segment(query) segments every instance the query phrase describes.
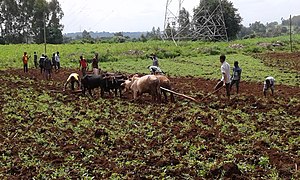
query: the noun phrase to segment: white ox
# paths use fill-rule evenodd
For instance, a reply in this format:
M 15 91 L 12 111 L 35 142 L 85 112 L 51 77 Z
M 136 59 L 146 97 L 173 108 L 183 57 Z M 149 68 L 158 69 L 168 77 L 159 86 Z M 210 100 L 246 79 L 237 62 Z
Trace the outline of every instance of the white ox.
M 152 100 L 155 101 L 157 100 L 159 103 L 161 100 L 160 82 L 159 79 L 154 75 L 144 75 L 146 76 L 138 77 L 134 77 L 130 80 L 125 80 L 125 82 L 123 84 L 126 90 L 131 90 L 133 93 L 133 98 L 136 99 L 142 95 L 144 93 L 148 93 L 152 96 Z

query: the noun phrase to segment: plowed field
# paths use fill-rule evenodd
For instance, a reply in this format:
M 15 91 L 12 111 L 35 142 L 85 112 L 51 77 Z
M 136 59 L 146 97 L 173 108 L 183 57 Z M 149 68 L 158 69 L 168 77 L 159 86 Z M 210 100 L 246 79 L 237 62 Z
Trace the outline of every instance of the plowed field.
M 147 94 L 137 101 L 132 101 L 130 93 L 125 93 L 123 97 L 110 97 L 107 93 L 103 99 L 94 89 L 94 100 L 79 93 L 61 92 L 64 82 L 70 73 L 77 70 L 63 69 L 53 74 L 53 79 L 47 82 L 37 69 L 30 69 L 28 74 L 19 69 L 0 71 L 1 96 L 0 133 L 0 176 L 6 179 L 77 178 L 93 177 L 99 179 L 119 178 L 126 179 L 216 179 L 220 178 L 251 179 L 270 179 L 274 177 L 286 179 L 300 179 L 299 167 L 300 163 L 300 87 L 276 85 L 274 98 L 268 93 L 268 97 L 264 99 L 262 91 L 263 83 L 241 81 L 240 88 L 240 94 L 235 94 L 235 87 L 232 91 L 231 99 L 227 101 L 224 90 L 202 99 L 212 91 L 217 81 L 192 77 L 170 77 L 174 91 L 191 96 L 199 100 L 199 105 L 176 96 L 176 103 L 164 102 L 160 104 L 151 102 L 150 98 Z

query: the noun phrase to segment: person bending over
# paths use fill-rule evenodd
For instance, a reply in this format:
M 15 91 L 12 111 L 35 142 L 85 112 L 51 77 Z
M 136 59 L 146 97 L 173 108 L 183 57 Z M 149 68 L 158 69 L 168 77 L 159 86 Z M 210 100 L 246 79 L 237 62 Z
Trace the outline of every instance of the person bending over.
M 79 75 L 78 73 L 71 73 L 66 81 L 64 85 L 63 91 L 65 91 L 68 84 L 70 83 L 72 85 L 70 86 L 72 91 L 76 90 L 75 89 L 75 83 L 77 83 L 77 88 L 80 89 L 81 85 Z
M 267 92 L 267 91 L 270 87 L 272 94 L 273 97 L 274 93 L 275 79 L 272 77 L 270 76 L 266 78 L 264 82 L 263 93 L 266 98 Z

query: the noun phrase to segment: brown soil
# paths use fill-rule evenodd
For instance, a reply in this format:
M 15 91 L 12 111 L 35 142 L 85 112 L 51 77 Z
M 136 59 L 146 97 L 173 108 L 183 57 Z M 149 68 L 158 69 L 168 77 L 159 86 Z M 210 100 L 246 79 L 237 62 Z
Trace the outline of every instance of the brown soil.
M 266 112 L 274 107 L 282 108 L 291 116 L 300 117 L 300 104 L 288 104 L 292 98 L 299 99 L 300 95 L 300 87 L 281 85 L 275 85 L 275 96 L 271 98 L 270 91 L 266 100 L 262 94 L 263 83 L 248 82 L 242 81 L 240 85 L 240 93 L 235 95 L 235 87 L 233 87 L 231 99 L 228 103 L 223 89 L 216 93 L 209 96 L 218 81 L 192 77 L 170 77 L 174 91 L 188 95 L 200 101 L 202 108 L 210 108 L 222 111 L 227 107 L 240 109 L 249 115 L 257 113 Z M 176 145 L 175 150 L 181 155 L 176 157 L 166 148 L 160 156 L 154 154 L 147 156 L 128 153 L 126 157 L 130 159 L 138 159 L 146 163 L 137 168 L 133 166 L 120 167 L 112 161 L 124 150 L 131 150 L 128 152 L 143 152 L 144 148 L 139 144 L 146 144 L 148 148 L 157 149 L 170 141 L 169 135 L 163 136 L 161 143 L 154 139 L 149 142 L 129 135 L 121 139 L 111 140 L 105 129 L 99 128 L 95 130 L 85 129 L 83 134 L 90 138 L 103 139 L 104 144 L 111 148 L 106 156 L 98 156 L 93 158 L 91 163 L 84 163 L 85 167 L 91 171 L 98 168 L 109 169 L 111 173 L 102 175 L 95 173 L 94 178 L 110 178 L 112 172 L 125 175 L 130 179 L 146 179 L 145 174 L 159 176 L 158 168 L 180 164 L 187 165 L 176 171 L 166 170 L 166 174 L 177 179 L 183 178 L 182 174 L 188 174 L 195 179 L 199 178 L 194 168 L 188 168 L 187 162 L 181 162 L 181 156 L 186 155 L 189 151 L 181 144 Z M 230 135 L 223 133 L 211 114 L 205 115 L 201 114 L 197 115 L 202 118 L 201 122 L 211 129 L 200 129 L 194 120 L 188 120 L 182 111 L 182 105 L 163 102 L 165 107 L 169 107 L 170 112 L 164 112 L 166 128 L 157 122 L 153 123 L 154 127 L 183 141 L 193 142 L 195 137 L 199 136 L 207 141 L 207 149 L 201 152 L 201 158 L 208 159 L 217 159 L 224 151 L 224 146 L 218 146 L 224 142 L 232 145 L 241 141 L 243 137 L 235 126 L 229 126 Z M 269 164 L 277 169 L 281 178 L 289 180 L 295 171 L 295 165 L 300 164 L 299 151 L 299 147 L 295 146 L 287 151 L 279 151 L 270 145 L 270 142 L 258 141 L 252 144 L 249 154 L 235 154 L 236 161 L 245 161 L 253 163 L 257 168 L 250 172 L 242 172 L 235 163 L 222 163 L 212 169 L 206 174 L 206 178 L 216 179 L 221 177 L 231 179 L 248 179 L 264 177 L 271 172 L 259 166 L 259 156 L 264 155 L 269 157 Z M 13 75 L 25 80 L 31 80 L 31 84 L 9 82 L 0 77 L 0 84 L 15 89 L 20 87 L 33 89 L 38 92 L 48 91 L 54 94 L 61 93 L 69 97 L 59 100 L 65 103 L 76 102 L 81 93 L 62 92 L 64 82 L 70 73 L 78 71 L 71 69 L 63 69 L 53 74 L 51 81 L 46 81 L 38 69 L 30 69 L 27 74 L 18 69 L 11 69 L 4 71 L 0 71 L 2 77 Z M 23 167 L 17 153 L 19 148 L 24 149 L 28 143 L 37 148 L 35 156 L 57 168 L 66 161 L 53 152 L 46 155 L 41 153 L 47 148 L 35 143 L 30 139 L 17 140 L 12 138 L 9 145 L 6 141 L 7 146 L 14 144 L 11 149 L 12 162 L 16 165 L 7 170 L 0 167 L 0 172 L 7 174 L 9 178 L 29 179 L 36 175 L 37 167 Z M 71 153 L 75 155 L 75 159 L 80 165 L 81 159 L 85 155 L 80 152 L 82 148 L 87 149 L 93 149 L 95 145 L 83 138 L 78 140 L 78 144 L 65 144 L 66 140 L 74 138 L 72 128 L 60 132 L 63 136 L 57 138 L 55 142 L 65 157 Z M 288 137 L 299 136 L 299 121 L 292 125 L 289 130 L 281 129 L 280 125 L 275 127 L 276 132 L 284 134 L 282 141 L 288 141 Z M 45 130 L 40 124 L 23 130 L 23 134 L 29 129 L 33 129 L 43 134 L 58 131 L 53 127 Z M 150 96 L 146 95 L 136 102 L 141 108 L 152 103 Z M 258 130 L 274 131 L 271 129 L 272 119 L 257 125 Z M 121 100 L 126 107 L 131 100 L 131 94 L 125 93 Z M 181 122 L 191 122 L 190 129 L 181 129 Z M 148 121 L 142 118 L 142 113 L 136 112 L 133 117 L 142 121 Z M 76 178 L 80 177 L 79 169 L 74 169 L 71 177 Z M 0 130 L 0 141 L 5 142 L 4 130 Z M 7 128 L 11 127 L 0 119 L 0 127 Z M 76 125 L 81 120 L 70 117 L 70 121 Z M 78 105 L 84 108 L 93 108 L 86 103 Z M 243 117 L 236 115 L 236 121 L 244 122 Z M 126 118 L 127 114 L 114 114 L 122 118 Z M 110 125 L 109 121 L 103 121 L 102 126 Z M 106 93 L 104 99 L 114 99 Z M 188 101 L 177 96 L 177 101 Z M 55 121 L 48 116 L 47 123 Z M 1 98 L 1 110 L 5 101 Z M 84 110 L 78 108 L 81 114 L 85 114 Z M 9 153 L 1 150 L 0 155 Z M 100 98 L 98 94 L 95 93 L 95 98 Z M 293 65 L 298 71 L 299 66 Z M 215 100 L 222 102 L 214 104 Z M 110 113 L 115 113 L 113 109 Z

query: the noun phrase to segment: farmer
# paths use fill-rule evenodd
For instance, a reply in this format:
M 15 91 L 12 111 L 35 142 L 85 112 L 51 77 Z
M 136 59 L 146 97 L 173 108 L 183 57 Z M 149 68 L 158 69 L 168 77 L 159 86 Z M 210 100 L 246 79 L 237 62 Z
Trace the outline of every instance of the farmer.
M 86 58 L 85 60 L 81 54 L 79 62 L 79 69 L 81 70 L 82 74 L 83 77 L 84 75 L 85 77 L 86 73 L 88 66 L 88 61 L 87 63 Z
M 37 57 L 38 59 L 36 52 L 34 52 L 34 62 L 35 68 L 38 68 L 38 64 Z
M 58 51 L 57 52 L 55 55 L 56 67 L 57 69 L 55 70 L 59 70 L 60 68 L 60 55 Z
M 236 87 L 236 91 L 238 95 L 239 92 L 239 84 L 240 82 L 242 69 L 239 67 L 238 62 L 239 61 L 235 61 L 234 64 L 232 79 L 230 86 L 230 92 L 232 87 L 235 83 Z
M 157 66 L 148 66 L 148 70 L 149 69 L 151 74 L 164 74 L 164 72 Z
M 149 57 L 152 59 L 153 63 L 152 64 L 153 66 L 157 66 L 158 68 L 159 65 L 157 57 L 155 54 L 153 54 Z
M 23 68 L 25 73 L 29 72 L 28 71 L 28 61 L 30 57 L 28 57 L 27 52 L 24 52 L 22 59 L 23 63 Z
M 99 61 L 98 57 L 98 53 L 95 53 L 95 57 L 93 58 L 92 63 L 93 73 L 96 75 L 100 74 L 99 73 L 99 66 L 98 65 Z
M 57 54 L 53 53 L 52 56 L 52 65 L 54 70 L 58 69 L 57 68 L 56 63 L 56 59 L 55 55 Z
M 230 66 L 226 61 L 226 57 L 225 55 L 221 55 L 220 58 L 220 62 L 222 63 L 221 68 L 222 77 L 217 84 L 214 89 L 217 90 L 221 88 L 223 86 L 227 87 L 226 88 L 226 94 L 229 100 L 230 98 Z
M 75 89 L 75 83 L 77 83 L 77 88 L 80 89 L 81 85 L 79 75 L 78 73 L 71 73 L 66 81 L 64 85 L 63 91 L 65 91 L 68 84 L 71 83 L 71 87 L 70 85 L 72 91 L 76 90 Z
M 264 82 L 263 92 L 265 97 L 266 97 L 266 93 L 269 88 L 271 89 L 272 95 L 272 96 L 274 95 L 274 91 L 275 79 L 272 77 L 270 76 L 266 78 Z
M 43 74 L 44 68 L 44 64 L 45 56 L 46 55 L 42 54 L 39 61 L 39 65 L 41 74 Z
M 46 80 L 50 80 L 51 79 L 52 67 L 52 61 L 46 56 L 48 55 L 45 55 L 43 67 L 44 67 L 44 71 L 46 79 Z

